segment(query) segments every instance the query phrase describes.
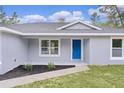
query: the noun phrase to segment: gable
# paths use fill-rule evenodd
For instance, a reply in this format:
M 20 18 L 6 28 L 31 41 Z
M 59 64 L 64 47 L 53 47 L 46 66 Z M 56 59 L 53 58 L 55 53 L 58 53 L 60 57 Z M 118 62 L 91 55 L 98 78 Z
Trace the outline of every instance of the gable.
M 88 29 L 101 30 L 101 28 L 95 26 L 85 22 L 81 21 L 78 20 L 78 21 L 73 22 L 58 28 L 57 29 L 57 30 L 70 29 Z
M 73 25 L 72 25 L 64 29 L 92 29 L 92 28 L 80 23 L 78 23 Z

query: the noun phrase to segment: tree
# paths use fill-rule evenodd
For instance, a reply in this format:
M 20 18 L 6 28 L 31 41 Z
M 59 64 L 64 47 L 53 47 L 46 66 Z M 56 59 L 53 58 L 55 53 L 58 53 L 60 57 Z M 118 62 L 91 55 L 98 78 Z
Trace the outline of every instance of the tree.
M 15 24 L 19 22 L 20 21 L 16 18 L 18 17 L 16 12 L 13 12 L 12 16 L 9 18 L 8 17 L 7 23 L 10 24 Z
M 124 24 L 124 12 L 121 13 L 121 14 L 123 21 Z
M 10 24 L 15 24 L 19 22 L 20 21 L 16 18 L 18 17 L 16 12 L 13 12 L 12 16 L 10 17 L 6 17 L 6 14 L 3 10 L 3 6 L 0 6 L 0 21 L 1 23 Z
M 118 8 L 116 4 L 115 6 L 114 6 L 117 12 L 118 16 L 120 19 L 121 25 L 124 25 L 122 16 L 119 9 Z
M 123 10 L 120 14 L 123 22 L 124 23 L 124 12 Z M 124 26 L 124 24 L 122 25 Z
M 123 25 L 124 23 L 123 24 L 123 19 L 117 6 L 115 5 L 105 5 L 101 6 L 102 8 L 100 10 L 100 12 L 105 13 L 108 15 L 108 18 L 110 22 L 110 24 L 112 24 L 116 26 Z
M 5 23 L 6 20 L 5 15 L 5 11 L 4 13 L 3 8 L 4 7 L 0 6 L 0 21 L 1 23 Z
M 95 12 L 92 14 L 90 19 L 91 19 L 93 24 L 96 24 L 97 23 L 97 19 L 98 21 L 100 16 Z

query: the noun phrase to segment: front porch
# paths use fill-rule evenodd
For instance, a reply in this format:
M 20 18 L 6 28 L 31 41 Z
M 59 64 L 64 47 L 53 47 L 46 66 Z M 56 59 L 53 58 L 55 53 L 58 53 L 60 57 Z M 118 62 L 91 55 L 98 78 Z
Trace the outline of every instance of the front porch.
M 56 65 L 73 65 L 78 66 L 87 65 L 89 62 L 89 40 L 88 38 L 80 37 L 22 37 L 27 40 L 28 40 L 28 59 L 27 59 L 29 64 L 33 64 L 35 65 L 39 64 L 40 65 L 46 65 L 50 62 L 54 63 Z M 47 44 L 47 42 L 52 42 L 54 41 L 57 40 L 58 44 L 57 43 L 54 47 L 54 43 Z M 44 42 L 46 41 L 46 44 L 42 45 L 42 43 L 40 42 Z M 50 49 L 54 49 L 50 51 L 49 51 Z M 41 41 L 43 40 L 45 40 L 45 41 Z M 46 55 L 43 55 L 44 53 Z M 42 52 L 43 54 L 41 54 Z M 44 46 L 45 45 L 47 46 Z M 53 47 L 50 47 L 51 46 Z

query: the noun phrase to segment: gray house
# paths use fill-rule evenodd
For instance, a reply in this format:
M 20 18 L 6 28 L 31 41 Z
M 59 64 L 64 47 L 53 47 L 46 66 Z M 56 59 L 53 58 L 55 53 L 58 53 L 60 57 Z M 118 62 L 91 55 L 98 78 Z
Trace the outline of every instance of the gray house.
M 6 25 L 0 24 L 0 74 L 3 74 L 7 72 L 20 65 L 27 64 L 33 64 L 46 65 L 49 63 L 47 62 L 52 62 L 56 65 L 83 65 L 87 64 L 91 65 L 94 64 L 99 65 L 114 64 L 124 64 L 124 29 L 119 29 L 108 27 L 97 27 L 87 23 L 80 21 L 75 21 L 77 22 L 67 23 L 32 23 L 22 24 Z

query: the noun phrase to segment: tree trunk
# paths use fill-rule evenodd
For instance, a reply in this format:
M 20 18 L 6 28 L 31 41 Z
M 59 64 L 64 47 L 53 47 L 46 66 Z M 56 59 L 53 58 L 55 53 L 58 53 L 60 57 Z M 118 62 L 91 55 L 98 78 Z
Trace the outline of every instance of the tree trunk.
M 122 27 L 123 25 L 123 19 L 117 6 L 115 5 L 116 10 L 118 14 Z

